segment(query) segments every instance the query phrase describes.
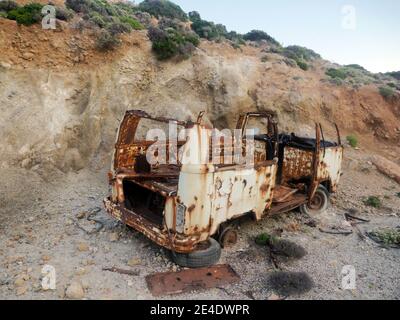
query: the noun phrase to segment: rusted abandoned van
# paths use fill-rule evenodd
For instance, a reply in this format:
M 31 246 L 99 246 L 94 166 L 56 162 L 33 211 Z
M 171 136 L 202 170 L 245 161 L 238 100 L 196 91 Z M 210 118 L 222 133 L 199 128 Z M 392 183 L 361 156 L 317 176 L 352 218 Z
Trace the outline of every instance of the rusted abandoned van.
M 311 139 L 278 133 L 277 121 L 272 113 L 248 113 L 240 116 L 236 130 L 240 132 L 240 137 L 215 144 L 213 129 L 202 124 L 202 112 L 196 122 L 188 122 L 150 116 L 142 111 L 128 111 L 121 124 L 118 134 L 112 168 L 109 177 L 112 193 L 104 202 L 107 211 L 116 219 L 140 232 L 157 244 L 171 251 L 173 260 L 179 265 L 186 267 L 199 267 L 212 265 L 219 260 L 222 247 L 235 243 L 238 234 L 232 223 L 245 215 L 251 215 L 257 220 L 276 214 L 287 212 L 296 208 L 309 215 L 316 215 L 324 211 L 329 204 L 330 194 L 336 191 L 340 179 L 343 150 L 337 125 L 338 142 L 325 141 L 321 126 L 316 123 L 316 139 Z M 172 124 L 185 130 L 183 140 L 166 138 L 160 142 L 160 138 L 148 140 L 140 137 L 140 125 L 146 123 L 145 129 L 149 129 L 151 123 L 163 126 Z M 239 147 L 241 153 L 252 141 L 253 165 L 232 163 L 231 155 Z M 246 134 L 253 121 L 259 123 L 254 136 L 250 137 Z M 157 141 L 157 148 L 151 150 Z

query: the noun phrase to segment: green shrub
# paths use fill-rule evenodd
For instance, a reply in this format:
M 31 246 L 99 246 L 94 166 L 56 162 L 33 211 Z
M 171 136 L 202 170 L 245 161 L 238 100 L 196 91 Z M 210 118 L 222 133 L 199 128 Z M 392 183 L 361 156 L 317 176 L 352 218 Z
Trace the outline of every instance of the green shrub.
M 286 47 L 283 50 L 283 54 L 288 58 L 290 58 L 296 61 L 310 61 L 314 59 L 318 59 L 322 57 L 321 56 L 312 50 L 305 47 L 294 45 Z
M 376 239 L 379 242 L 385 245 L 392 246 L 400 246 L 400 229 L 384 229 L 375 231 L 369 233 L 369 235 Z
M 89 10 L 92 1 L 90 0 L 66 0 L 65 3 L 66 7 L 69 8 L 78 13 L 89 13 L 90 9 Z
M 345 80 L 347 77 L 347 75 L 345 71 L 341 69 L 340 69 L 331 68 L 326 71 L 326 75 L 330 76 L 332 78 L 338 78 L 342 80 Z
M 298 66 L 302 69 L 302 70 L 307 71 L 309 67 L 308 64 L 303 61 L 296 61 Z
M 258 235 L 255 240 L 256 244 L 260 245 L 261 246 L 265 246 L 269 244 L 272 239 L 272 238 L 269 234 L 265 233 Z
M 346 138 L 348 142 L 352 148 L 356 148 L 358 145 L 358 138 L 354 135 L 350 135 L 346 137 Z
M 200 14 L 195 11 L 189 13 L 189 17 L 192 22 L 191 27 L 194 32 L 200 37 L 210 40 L 215 40 L 222 37 L 225 37 L 228 33 L 225 26 L 220 24 L 216 26 L 213 22 L 202 20 Z
M 121 42 L 117 35 L 113 34 L 106 30 L 102 30 L 98 35 L 96 39 L 96 48 L 100 51 L 108 51 L 113 50 L 121 44 Z
M 0 11 L 0 18 L 7 18 L 7 13 L 2 11 Z
M 269 59 L 270 58 L 266 55 L 262 57 L 261 60 L 263 63 L 267 62 Z
M 150 27 L 152 23 L 152 17 L 149 13 L 140 11 L 136 11 L 133 15 L 135 19 L 139 22 L 146 28 Z
M 172 28 L 168 28 L 167 30 L 163 30 L 159 28 L 151 27 L 148 31 L 149 38 L 152 42 L 152 48 L 156 55 L 159 60 L 166 60 L 179 55 L 185 58 L 189 57 L 195 49 L 199 42 L 198 37 L 194 34 L 190 32 L 182 32 Z
M 120 17 L 120 21 L 124 23 L 126 23 L 130 25 L 132 29 L 136 30 L 140 30 L 144 29 L 144 27 L 140 22 L 133 18 L 128 16 L 122 16 L 124 17 Z
M 374 196 L 371 196 L 364 200 L 364 204 L 367 206 L 373 207 L 376 208 L 380 208 L 382 207 L 382 203 L 380 199 L 378 197 Z
M 390 97 L 394 96 L 395 92 L 392 88 L 388 87 L 381 87 L 380 86 L 379 91 L 382 97 L 384 97 L 385 99 L 392 98 Z
M 279 46 L 276 46 L 271 48 L 267 51 L 270 53 L 279 54 L 283 54 L 284 50 L 285 49 Z
M 328 80 L 330 81 L 329 82 L 334 85 L 339 86 L 343 85 L 344 81 L 342 79 L 338 78 L 332 78 Z
M 42 17 L 41 11 L 43 7 L 43 5 L 36 3 L 32 3 L 26 5 L 22 7 L 19 7 L 8 12 L 7 17 L 8 19 L 15 20 L 19 24 L 27 25 L 28 26 L 38 22 L 41 21 Z
M 357 64 L 348 64 L 350 65 L 346 65 L 345 67 L 359 70 L 363 71 L 367 71 L 365 68 Z
M 149 13 L 154 16 L 158 18 L 163 17 L 175 18 L 185 22 L 189 19 L 186 14 L 181 8 L 181 7 L 167 0 L 145 0 L 138 5 L 138 10 Z
M 186 42 L 190 42 L 192 44 L 197 47 L 200 43 L 200 40 L 198 36 L 194 33 L 186 33 L 184 37 Z
M 100 27 L 100 28 L 104 28 L 106 25 L 107 24 L 103 16 L 96 12 L 92 12 L 89 17 L 88 20 L 94 24 Z
M 240 49 L 241 48 L 241 44 L 237 42 L 232 42 L 230 43 L 232 47 L 232 48 L 236 49 Z
M 0 11 L 8 12 L 12 10 L 17 9 L 19 7 L 17 3 L 15 1 L 7 0 L 2 0 L 4 1 L 0 1 Z
M 287 65 L 294 68 L 297 66 L 297 62 L 295 60 L 287 58 L 286 58 L 282 60 L 284 61 L 283 62 Z
M 227 32 L 224 36 L 225 38 L 234 42 L 235 42 L 240 45 L 245 44 L 245 42 L 242 35 L 234 31 L 229 31 L 231 32 Z
M 138 10 L 131 3 L 110 3 L 105 0 L 66 0 L 66 6 L 79 13 L 83 13 L 83 19 L 84 19 L 101 28 L 106 28 L 109 33 L 113 35 L 130 32 L 132 29 L 139 30 L 144 28 L 142 24 L 134 18 L 133 14 Z M 103 35 L 105 41 L 107 36 Z
M 400 197 L 400 192 L 396 194 L 399 199 Z
M 132 29 L 130 25 L 126 23 L 123 23 L 118 21 L 108 24 L 106 27 L 106 29 L 110 34 L 115 35 L 121 34 L 123 33 L 127 33 L 131 32 Z
M 388 75 L 398 80 L 400 80 L 400 71 L 395 71 L 397 72 L 389 72 L 384 75 Z
M 396 84 L 392 82 L 388 82 L 390 83 L 387 83 L 387 87 L 388 86 L 392 88 L 396 88 Z
M 67 21 L 73 18 L 73 12 L 70 10 L 66 8 L 60 7 L 56 7 L 56 18 L 60 20 Z
M 268 42 L 277 46 L 280 46 L 279 42 L 278 42 L 272 37 L 265 32 L 260 30 L 253 30 L 243 36 L 243 39 L 247 41 L 258 41 L 265 40 Z

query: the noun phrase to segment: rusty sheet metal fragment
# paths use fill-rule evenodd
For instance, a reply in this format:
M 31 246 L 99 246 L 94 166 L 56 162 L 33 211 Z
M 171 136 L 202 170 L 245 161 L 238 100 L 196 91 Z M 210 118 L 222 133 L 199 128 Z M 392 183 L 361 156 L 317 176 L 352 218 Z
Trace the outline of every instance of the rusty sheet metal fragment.
M 158 297 L 166 295 L 178 294 L 195 290 L 201 290 L 213 288 L 232 283 L 238 282 L 240 278 L 230 265 L 217 265 L 212 267 L 207 268 L 183 270 L 184 271 L 176 272 L 160 273 L 147 276 L 146 279 L 147 284 L 150 291 L 154 297 Z

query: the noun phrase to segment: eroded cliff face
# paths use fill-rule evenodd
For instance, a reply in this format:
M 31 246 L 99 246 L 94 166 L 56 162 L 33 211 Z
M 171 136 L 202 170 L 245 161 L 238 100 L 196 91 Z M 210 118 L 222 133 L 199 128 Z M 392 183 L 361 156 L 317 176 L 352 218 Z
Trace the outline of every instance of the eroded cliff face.
M 144 32 L 135 32 L 124 40 L 124 44 L 117 52 L 106 55 L 92 51 L 88 36 L 77 31 L 51 32 L 44 35 L 39 29 L 18 27 L 11 22 L 2 20 L 0 38 L 2 56 L 0 60 L 0 164 L 4 169 L 11 166 L 31 169 L 45 176 L 52 172 L 76 171 L 86 167 L 103 168 L 109 165 L 110 155 L 114 145 L 116 130 L 126 110 L 131 109 L 141 109 L 158 116 L 166 116 L 181 119 L 194 119 L 201 110 L 207 111 L 207 122 L 219 128 L 234 128 L 240 113 L 257 110 L 275 110 L 278 114 L 281 130 L 313 134 L 313 121 L 321 121 L 326 129 L 327 136 L 334 137 L 333 123 L 337 122 L 343 133 L 358 133 L 366 143 L 366 148 L 373 147 L 372 142 L 378 140 L 392 147 L 386 151 L 394 157 L 398 152 L 400 128 L 400 101 L 385 101 L 374 86 L 366 86 L 357 90 L 346 87 L 339 87 L 320 80 L 324 78 L 323 61 L 316 61 L 311 70 L 306 71 L 288 66 L 280 55 L 268 54 L 268 62 L 262 62 L 261 57 L 265 55 L 260 48 L 244 47 L 240 50 L 234 50 L 229 44 L 204 42 L 190 59 L 182 61 L 157 62 L 151 52 L 151 45 Z

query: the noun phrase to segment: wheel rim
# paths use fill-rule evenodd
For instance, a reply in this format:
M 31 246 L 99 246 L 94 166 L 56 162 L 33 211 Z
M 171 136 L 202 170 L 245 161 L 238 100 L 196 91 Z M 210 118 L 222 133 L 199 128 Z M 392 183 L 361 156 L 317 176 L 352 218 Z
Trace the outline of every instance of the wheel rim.
M 211 245 L 211 242 L 209 241 L 206 241 L 199 243 L 196 245 L 196 250 L 194 251 L 204 251 L 208 249 Z
M 323 190 L 317 190 L 317 191 L 310 203 L 307 203 L 302 206 L 304 212 L 309 215 L 315 218 L 318 218 L 327 208 L 329 204 L 329 199 L 326 194 Z
M 223 248 L 227 248 L 232 246 L 236 244 L 238 239 L 238 236 L 236 231 L 232 229 L 227 229 L 221 236 L 221 240 L 220 242 Z
M 324 205 L 324 198 L 323 194 L 320 193 L 322 192 L 317 192 L 311 201 L 310 205 L 308 205 L 309 209 L 310 209 L 314 211 L 318 211 L 322 209 Z

